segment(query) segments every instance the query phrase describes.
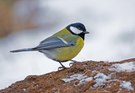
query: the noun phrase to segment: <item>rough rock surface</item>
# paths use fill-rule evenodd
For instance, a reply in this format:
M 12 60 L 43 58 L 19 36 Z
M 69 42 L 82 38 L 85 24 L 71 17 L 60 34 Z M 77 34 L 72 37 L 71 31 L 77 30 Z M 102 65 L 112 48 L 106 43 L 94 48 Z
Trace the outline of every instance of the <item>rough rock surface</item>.
M 131 66 L 134 68 L 128 68 L 130 69 L 128 72 L 128 69 L 125 69 L 125 71 L 116 71 L 112 69 L 117 68 L 115 65 L 116 64 L 121 64 L 133 62 L 131 63 L 135 64 L 135 58 L 132 59 L 124 60 L 123 61 L 115 62 L 111 63 L 102 61 L 98 62 L 94 61 L 78 62 L 73 64 L 70 68 L 53 72 L 43 75 L 36 76 L 38 75 L 27 76 L 24 80 L 20 81 L 17 82 L 8 87 L 8 88 L 0 90 L 0 93 L 135 93 L 135 73 L 134 66 Z

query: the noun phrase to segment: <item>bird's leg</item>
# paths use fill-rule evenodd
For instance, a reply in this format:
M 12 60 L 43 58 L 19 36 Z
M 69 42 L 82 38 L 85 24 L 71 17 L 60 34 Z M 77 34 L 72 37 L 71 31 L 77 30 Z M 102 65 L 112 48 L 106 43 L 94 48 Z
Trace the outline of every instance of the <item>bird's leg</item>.
M 58 68 L 58 70 L 65 69 L 67 68 L 60 62 L 59 62 L 61 66 L 61 67 Z
M 69 65 L 70 66 L 71 66 L 75 63 L 79 61 L 73 60 L 69 60 L 72 61 Z
M 79 61 L 73 60 L 69 60 L 73 62 L 74 63 Z

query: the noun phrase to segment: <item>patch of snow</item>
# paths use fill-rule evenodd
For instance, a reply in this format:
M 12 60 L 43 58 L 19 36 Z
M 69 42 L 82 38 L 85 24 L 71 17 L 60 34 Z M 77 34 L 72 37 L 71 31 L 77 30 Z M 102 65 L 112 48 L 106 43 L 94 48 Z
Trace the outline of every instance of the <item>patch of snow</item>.
M 133 90 L 135 89 L 133 88 L 131 82 L 127 81 L 122 81 L 120 85 L 120 87 L 127 89 L 128 91 Z
M 26 92 L 26 90 L 27 89 L 23 88 L 23 91 Z
M 112 65 L 109 69 L 110 71 L 123 72 L 130 72 L 135 71 L 135 62 L 128 62 L 130 63 L 117 64 Z
M 111 78 L 111 77 L 106 75 L 102 73 L 99 73 L 95 76 L 94 77 L 96 83 L 92 86 L 95 88 L 106 84 L 104 83 L 108 81 L 107 80 Z
M 80 74 L 75 74 L 73 75 L 72 75 L 66 78 L 62 79 L 63 81 L 67 83 L 68 82 L 75 80 L 79 80 L 79 84 L 77 85 L 83 84 L 89 81 L 93 80 L 93 78 L 91 77 L 86 76 L 88 75 Z
M 83 78 L 81 79 L 79 84 L 83 84 L 92 80 L 94 79 L 91 77 L 85 77 L 87 78 Z

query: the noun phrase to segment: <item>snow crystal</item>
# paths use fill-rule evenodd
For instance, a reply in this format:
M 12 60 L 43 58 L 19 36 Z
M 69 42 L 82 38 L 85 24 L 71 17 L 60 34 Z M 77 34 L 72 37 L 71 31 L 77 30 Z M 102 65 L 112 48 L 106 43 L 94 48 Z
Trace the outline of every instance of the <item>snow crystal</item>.
M 75 75 L 71 75 L 70 77 L 62 79 L 64 82 L 69 82 L 73 80 L 79 80 L 80 81 L 78 85 L 83 84 L 87 82 L 92 80 L 94 78 L 90 77 L 89 77 L 83 74 L 73 74 Z
M 133 88 L 131 82 L 127 81 L 122 81 L 120 85 L 120 87 L 127 89 L 128 91 L 133 90 L 135 89 Z
M 130 63 L 117 64 L 112 65 L 109 69 L 110 71 L 123 72 L 123 71 L 130 72 L 135 71 L 135 62 L 128 62 Z
M 110 76 L 108 76 L 102 73 L 99 73 L 95 76 L 94 77 L 96 83 L 92 86 L 95 88 L 99 86 L 105 85 L 104 84 L 108 79 L 110 79 Z

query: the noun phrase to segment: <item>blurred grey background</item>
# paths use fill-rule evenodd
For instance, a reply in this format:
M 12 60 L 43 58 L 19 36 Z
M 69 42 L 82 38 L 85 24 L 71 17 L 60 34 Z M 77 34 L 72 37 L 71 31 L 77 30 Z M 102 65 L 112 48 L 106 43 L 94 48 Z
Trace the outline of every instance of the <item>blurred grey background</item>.
M 68 24 L 76 22 L 81 22 L 85 24 L 90 34 L 86 36 L 85 45 L 83 49 L 79 54 L 74 60 L 82 61 L 91 60 L 96 60 L 113 61 L 125 59 L 135 57 L 135 0 L 0 0 L 0 59 L 0 89 L 7 87 L 11 84 L 15 82 L 24 78 L 29 75 L 39 75 L 51 72 L 52 71 L 56 71 L 60 65 L 58 63 L 51 60 L 47 58 L 42 54 L 37 52 L 32 52 L 11 54 L 9 51 L 11 50 L 30 47 L 33 47 L 39 44 L 39 42 L 68 25 Z M 63 64 L 68 66 L 69 62 Z

